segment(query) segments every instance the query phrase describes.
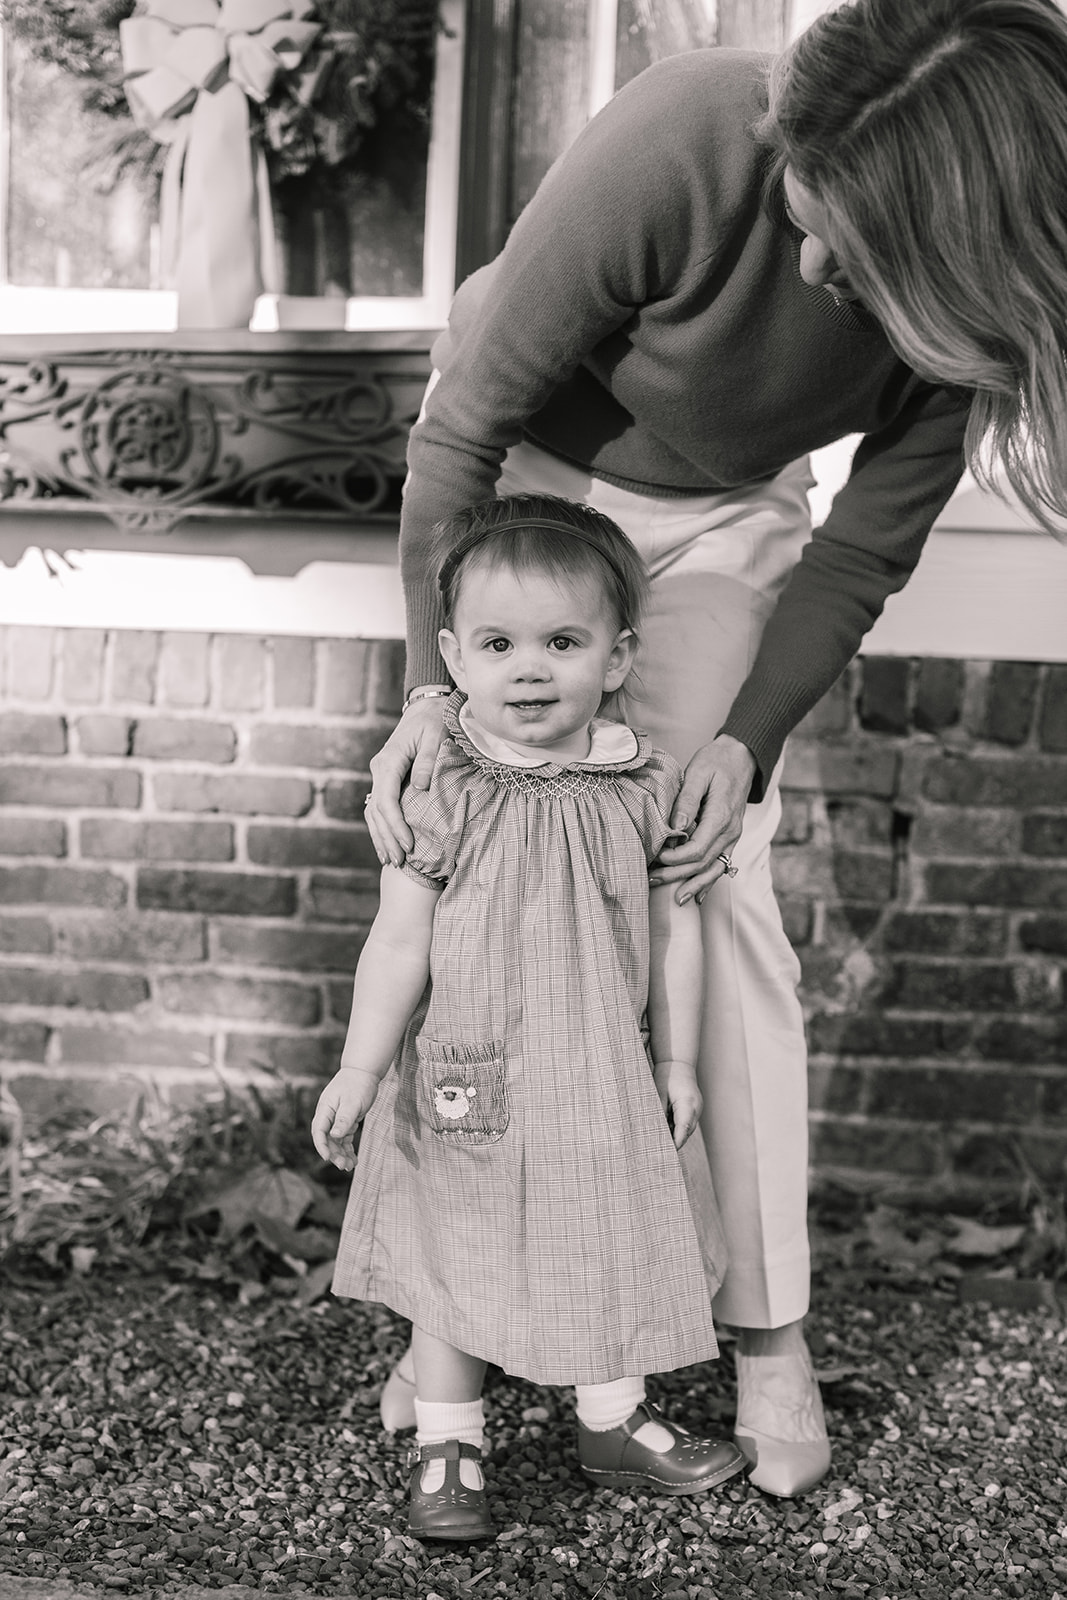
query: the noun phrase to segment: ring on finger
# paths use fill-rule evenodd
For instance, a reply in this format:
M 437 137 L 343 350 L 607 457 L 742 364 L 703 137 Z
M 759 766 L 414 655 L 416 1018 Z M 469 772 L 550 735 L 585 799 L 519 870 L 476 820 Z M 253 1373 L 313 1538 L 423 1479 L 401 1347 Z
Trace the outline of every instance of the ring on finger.
M 729 855 L 720 852 L 716 858 L 724 865 L 725 875 L 732 878 L 737 875 L 739 869 L 732 861 Z

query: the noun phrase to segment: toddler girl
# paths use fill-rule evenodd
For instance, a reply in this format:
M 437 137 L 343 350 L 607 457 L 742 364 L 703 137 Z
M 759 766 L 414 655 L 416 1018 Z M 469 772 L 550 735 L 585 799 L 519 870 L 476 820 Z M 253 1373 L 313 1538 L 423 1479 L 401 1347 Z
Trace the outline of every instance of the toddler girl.
M 483 1441 L 482 1385 L 487 1362 L 533 1382 L 576 1386 L 579 1464 L 593 1482 L 669 1494 L 700 1493 L 741 1471 L 745 1460 L 734 1444 L 693 1437 L 646 1401 L 644 1377 L 716 1356 L 711 1304 L 724 1265 L 717 1213 L 697 1122 L 702 1106 L 694 1072 L 701 1002 L 701 931 L 696 903 L 676 904 L 670 884 L 649 893 L 648 868 L 665 843 L 682 772 L 643 735 L 598 715 L 632 667 L 647 578 L 636 550 L 611 520 L 587 507 L 543 496 L 488 501 L 441 526 L 442 651 L 457 688 L 445 707 L 446 733 L 428 790 L 407 790 L 403 810 L 417 842 L 401 869 L 383 869 L 380 909 L 355 972 L 352 1016 L 338 1072 L 320 1096 L 312 1136 L 322 1157 L 355 1172 L 333 1284 L 339 1295 L 382 1302 L 413 1323 L 417 1460 L 410 1483 L 410 1531 L 423 1537 L 470 1540 L 493 1533 L 480 1465 Z M 353 1134 L 366 1117 L 356 1165 Z

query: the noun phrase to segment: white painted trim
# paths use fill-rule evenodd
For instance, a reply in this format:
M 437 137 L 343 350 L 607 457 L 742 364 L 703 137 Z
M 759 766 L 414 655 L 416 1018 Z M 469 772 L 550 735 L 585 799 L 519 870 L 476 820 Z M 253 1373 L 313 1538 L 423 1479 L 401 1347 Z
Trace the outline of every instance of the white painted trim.
M 173 291 L 86 289 L 65 289 L 0 285 L 0 334 L 16 335 L 30 333 L 53 334 L 92 333 L 172 332 L 177 327 L 177 296 Z
M 862 654 L 1049 662 L 1067 662 L 1067 547 L 1045 532 L 937 528 L 931 534 L 915 572 L 902 592 L 892 597 L 862 646 Z
M 404 624 L 402 589 L 390 542 L 379 539 L 360 552 L 361 539 L 350 537 L 348 560 L 323 540 L 313 559 L 296 568 L 292 544 L 277 559 L 274 572 L 253 571 L 230 540 L 231 553 L 214 555 L 92 549 L 69 552 L 70 566 L 53 555 L 46 561 L 40 550 L 28 550 L 13 568 L 0 565 L 0 624 L 158 629 L 365 638 L 403 638 Z M 938 528 L 932 533 L 915 574 L 902 592 L 892 598 L 863 646 L 862 654 L 1067 662 L 1067 548 L 1039 531 Z M 259 555 L 282 534 L 256 540 Z
M 341 533 L 246 535 L 235 526 L 205 533 L 178 528 L 166 553 L 131 549 L 122 536 L 106 529 L 94 535 L 92 548 L 68 551 L 69 562 L 28 549 L 13 566 L 5 566 L 0 542 L 0 624 L 159 629 L 364 638 L 403 638 L 404 610 L 393 537 L 382 533 L 364 536 Z M 864 654 L 1067 662 L 1067 546 L 1028 525 L 1022 511 L 964 481 L 933 531 L 913 577 L 901 593 L 892 597 L 861 649 Z M 849 442 L 814 457 L 819 481 L 811 494 L 817 519 L 848 469 Z
M 70 628 L 130 629 L 353 638 L 404 638 L 404 609 L 397 565 L 314 560 L 291 575 L 255 573 L 238 557 L 99 550 L 68 551 L 70 564 L 30 548 L 13 568 L 0 567 L 0 624 Z
M 903 590 L 891 598 L 861 648 L 861 654 L 1067 662 L 1067 544 L 1037 529 L 1017 500 L 980 489 L 967 473 L 932 530 L 915 572 Z M 858 435 L 812 455 L 817 483 L 810 496 L 815 524 L 823 520 L 835 493 L 847 477 Z
M 589 0 L 588 23 L 588 75 L 587 108 L 590 119 L 598 113 L 614 95 L 616 86 L 617 52 L 618 0 Z

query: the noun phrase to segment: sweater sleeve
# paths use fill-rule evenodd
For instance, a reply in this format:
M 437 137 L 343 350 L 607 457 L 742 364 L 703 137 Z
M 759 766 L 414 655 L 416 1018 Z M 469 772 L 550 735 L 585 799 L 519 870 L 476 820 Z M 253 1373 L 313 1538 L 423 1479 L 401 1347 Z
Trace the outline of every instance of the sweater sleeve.
M 747 744 L 758 762 L 752 800 L 760 799 L 788 734 L 832 685 L 857 652 L 863 638 L 881 612 L 888 596 L 902 588 L 914 569 L 930 529 L 960 480 L 964 466 L 963 445 L 971 399 L 964 392 L 922 383 L 890 426 L 866 436 L 857 448 L 849 479 L 835 498 L 825 523 L 815 531 L 767 624 L 753 667 L 735 699 L 722 730 Z
M 408 685 L 448 680 L 436 646 L 442 617 L 430 567 L 431 533 L 437 521 L 493 495 L 505 452 L 521 439 L 526 424 L 601 342 L 631 319 L 638 308 L 663 295 L 690 269 L 691 238 L 709 234 L 707 218 L 688 215 L 693 205 L 714 214 L 723 199 L 716 186 L 726 179 L 702 165 L 697 183 L 696 155 L 665 134 L 660 81 L 654 68 L 619 92 L 556 162 L 517 221 L 502 254 L 459 288 L 444 340 L 448 360 L 410 439 L 400 535 L 400 559 L 407 609 Z

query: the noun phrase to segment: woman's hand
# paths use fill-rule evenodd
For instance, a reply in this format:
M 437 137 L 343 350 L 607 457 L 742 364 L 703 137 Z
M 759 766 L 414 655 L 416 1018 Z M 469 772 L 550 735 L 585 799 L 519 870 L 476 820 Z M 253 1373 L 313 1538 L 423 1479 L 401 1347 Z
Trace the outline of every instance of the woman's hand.
M 689 837 L 680 844 L 665 847 L 654 865 L 650 881 L 654 886 L 675 881 L 685 886 L 675 895 L 680 904 L 693 897 L 700 901 L 710 885 L 725 874 L 726 868 L 719 855 L 728 855 L 740 836 L 746 806 L 756 768 L 755 759 L 745 744 L 725 733 L 698 750 L 687 767 L 682 788 L 672 814 L 672 827 L 686 830 Z
M 675 1148 L 681 1149 L 698 1124 L 702 1109 L 702 1097 L 696 1081 L 695 1069 L 690 1063 L 667 1060 L 656 1064 L 653 1069 L 653 1079 L 670 1128 Z
M 443 697 L 415 700 L 404 714 L 388 740 L 370 762 L 373 786 L 365 806 L 365 819 L 380 861 L 400 867 L 413 844 L 413 836 L 404 819 L 400 804 L 401 789 L 410 772 L 410 785 L 418 790 L 428 788 L 443 734 Z

